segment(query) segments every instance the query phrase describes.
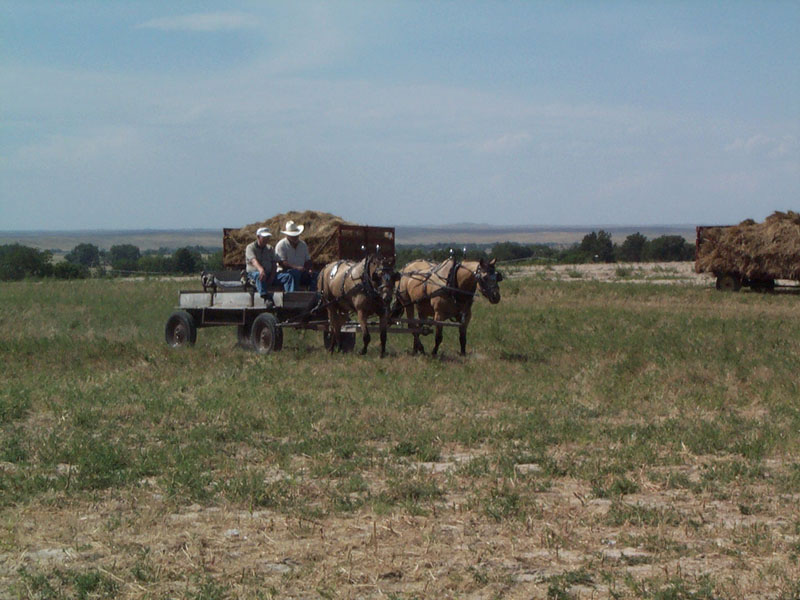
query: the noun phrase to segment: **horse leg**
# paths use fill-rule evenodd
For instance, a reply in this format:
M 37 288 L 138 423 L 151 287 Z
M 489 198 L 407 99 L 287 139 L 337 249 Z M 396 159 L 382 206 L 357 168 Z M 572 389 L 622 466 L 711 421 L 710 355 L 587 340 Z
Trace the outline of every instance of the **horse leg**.
M 336 310 L 331 305 L 327 309 L 329 322 L 328 327 L 330 338 L 329 343 L 330 341 L 329 352 L 332 354 L 339 345 L 340 330 L 340 326 L 338 322 L 338 315 Z
M 380 317 L 380 336 L 381 352 L 380 354 L 381 358 L 385 357 L 386 353 L 387 330 L 388 326 L 388 315 L 382 313 Z
M 412 354 L 416 355 L 418 352 L 424 354 L 425 352 L 424 347 L 420 340 L 420 336 L 418 332 L 413 332 L 413 345 Z M 414 304 L 409 301 L 406 307 L 406 315 L 408 320 L 413 320 L 415 311 L 414 308 Z M 409 329 L 414 329 L 417 327 L 413 323 L 409 323 L 408 326 Z
M 442 322 L 445 320 L 445 315 L 440 311 L 441 305 L 441 299 L 438 298 L 433 299 L 431 308 L 435 321 Z M 436 325 L 435 336 L 435 345 L 431 355 L 436 355 L 437 353 L 443 338 L 443 325 Z
M 466 356 L 467 327 L 471 319 L 471 310 L 468 309 L 464 314 L 462 322 L 459 328 L 459 338 L 461 350 L 461 356 Z
M 432 351 L 432 355 L 437 355 L 439 347 L 442 341 L 443 337 L 443 325 L 436 325 L 435 336 L 435 343 L 434 347 Z M 436 320 L 439 321 L 438 317 Z
M 360 353 L 361 355 L 365 355 L 367 353 L 367 349 L 371 339 L 367 324 L 366 313 L 363 309 L 359 309 L 357 312 L 359 323 L 362 330 L 363 336 L 363 347 Z

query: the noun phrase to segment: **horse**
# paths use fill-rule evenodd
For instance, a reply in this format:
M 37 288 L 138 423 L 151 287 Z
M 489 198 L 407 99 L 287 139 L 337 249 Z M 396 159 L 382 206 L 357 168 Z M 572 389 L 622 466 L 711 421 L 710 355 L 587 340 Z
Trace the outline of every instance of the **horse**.
M 341 328 L 350 312 L 356 312 L 363 336 L 363 347 L 360 354 L 366 354 L 371 337 L 367 325 L 367 317 L 376 314 L 380 316 L 380 331 L 381 357 L 385 357 L 385 350 L 390 307 L 395 285 L 401 275 L 395 272 L 389 260 L 377 255 L 369 255 L 360 261 L 340 260 L 326 264 L 318 278 L 317 287 L 320 294 L 322 306 L 326 307 L 328 315 L 331 342 L 329 350 L 333 352 L 335 348 L 339 347 Z
M 500 302 L 500 291 L 498 283 L 503 279 L 502 275 L 495 267 L 497 259 L 459 262 L 452 257 L 439 264 L 426 260 L 417 260 L 405 265 L 401 271 L 401 277 L 396 296 L 396 301 L 393 316 L 398 317 L 404 308 L 408 319 L 414 319 L 415 305 L 420 319 L 429 319 L 433 317 L 435 321 L 456 320 L 460 325 L 459 330 L 460 352 L 462 356 L 466 355 L 466 334 L 468 325 L 471 319 L 471 309 L 476 293 L 476 288 L 493 304 Z M 435 342 L 432 354 L 436 356 L 443 337 L 443 325 L 436 325 Z M 413 353 L 425 351 L 418 334 L 414 332 Z M 409 328 L 415 328 L 415 323 L 409 323 Z

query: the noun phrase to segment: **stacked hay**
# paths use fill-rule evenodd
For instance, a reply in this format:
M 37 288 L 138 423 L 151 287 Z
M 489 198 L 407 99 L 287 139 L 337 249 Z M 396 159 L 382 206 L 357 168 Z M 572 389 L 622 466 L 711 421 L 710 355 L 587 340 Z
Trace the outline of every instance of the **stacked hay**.
M 256 239 L 256 230 L 261 227 L 268 227 L 272 235 L 270 242 L 273 246 L 284 236 L 279 232 L 284 228 L 287 221 L 291 220 L 305 227 L 301 238 L 308 246 L 313 263 L 326 263 L 337 259 L 338 245 L 337 232 L 339 224 L 352 224 L 337 216 L 327 213 L 307 210 L 303 212 L 293 211 L 276 215 L 267 220 L 251 224 L 239 229 L 232 229 L 226 230 L 223 238 L 223 263 L 226 268 L 238 269 L 244 267 L 244 254 L 247 245 Z
M 707 228 L 703 231 L 696 261 L 697 272 L 738 273 L 752 280 L 787 279 L 800 280 L 800 213 L 788 211 L 774 213 L 761 224 L 748 219 L 736 226 Z

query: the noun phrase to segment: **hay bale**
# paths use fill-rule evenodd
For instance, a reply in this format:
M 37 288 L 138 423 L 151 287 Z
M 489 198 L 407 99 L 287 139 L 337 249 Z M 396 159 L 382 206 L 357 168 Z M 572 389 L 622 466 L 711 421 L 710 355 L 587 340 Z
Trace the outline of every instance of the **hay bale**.
M 287 221 L 291 220 L 306 227 L 300 238 L 307 243 L 313 263 L 323 264 L 337 259 L 338 248 L 336 235 L 340 224 L 353 224 L 335 215 L 316 211 L 307 210 L 302 212 L 294 211 L 276 215 L 266 220 L 248 225 L 238 229 L 226 230 L 223 239 L 223 263 L 226 268 L 236 269 L 244 268 L 244 253 L 247 245 L 256 239 L 256 230 L 261 227 L 268 227 L 272 234 L 271 243 L 273 247 L 283 236 L 280 232 Z
M 736 226 L 707 228 L 702 233 L 703 238 L 699 244 L 696 265 L 697 272 L 730 273 L 737 273 L 752 280 L 787 279 L 800 280 L 800 214 L 792 211 L 783 212 L 777 211 L 771 215 L 761 224 L 748 219 Z

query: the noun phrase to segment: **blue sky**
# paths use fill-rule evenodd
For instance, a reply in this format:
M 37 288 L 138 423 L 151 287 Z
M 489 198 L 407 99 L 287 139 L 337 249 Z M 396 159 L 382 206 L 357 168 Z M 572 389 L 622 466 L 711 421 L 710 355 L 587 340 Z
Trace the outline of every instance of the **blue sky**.
M 501 225 L 633 225 L 730 223 L 800 206 L 800 2 L 518 2 L 510 1 L 214 2 L 0 1 L 0 230 L 209 228 L 244 225 L 288 210 L 321 209 L 357 222 L 380 225 L 430 225 L 467 222 Z

